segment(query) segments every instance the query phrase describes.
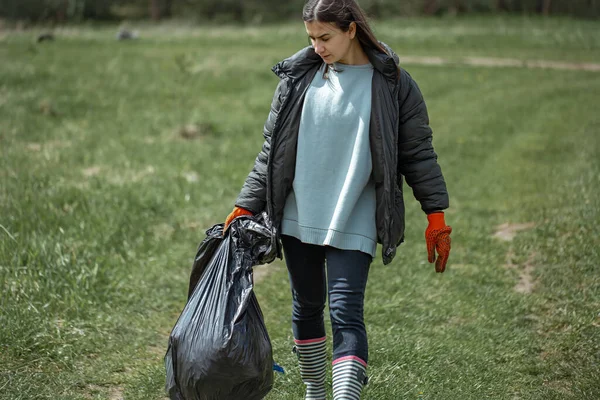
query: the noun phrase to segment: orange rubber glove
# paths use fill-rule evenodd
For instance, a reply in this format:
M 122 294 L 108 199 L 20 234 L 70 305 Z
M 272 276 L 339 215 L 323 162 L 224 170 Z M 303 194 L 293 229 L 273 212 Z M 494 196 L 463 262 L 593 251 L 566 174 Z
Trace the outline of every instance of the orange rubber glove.
M 429 264 L 435 262 L 435 271 L 442 274 L 445 270 L 451 247 L 451 242 L 450 233 L 452 232 L 452 228 L 446 225 L 443 212 L 431 213 L 427 216 L 429 224 L 425 232 Z M 436 249 L 438 254 L 437 261 L 435 253 Z
M 234 219 L 239 216 L 246 215 L 252 216 L 254 214 L 253 213 L 243 208 L 239 207 L 234 207 L 233 211 L 230 213 L 226 219 L 223 231 L 224 232 L 226 231 L 229 225 L 233 220 Z

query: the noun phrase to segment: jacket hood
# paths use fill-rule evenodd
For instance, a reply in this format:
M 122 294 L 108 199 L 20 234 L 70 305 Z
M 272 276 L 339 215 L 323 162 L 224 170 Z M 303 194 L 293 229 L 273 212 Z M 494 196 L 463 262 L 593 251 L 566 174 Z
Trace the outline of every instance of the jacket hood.
M 320 56 L 316 54 L 312 46 L 307 46 L 291 56 L 276 64 L 272 69 L 275 74 L 281 78 L 286 78 L 297 79 L 301 77 L 314 66 L 323 62 Z M 365 52 L 375 70 L 383 74 L 386 79 L 393 82 L 398 79 L 399 57 L 387 44 L 380 42 L 381 45 L 387 50 L 389 54 L 382 53 L 376 50 L 366 47 Z

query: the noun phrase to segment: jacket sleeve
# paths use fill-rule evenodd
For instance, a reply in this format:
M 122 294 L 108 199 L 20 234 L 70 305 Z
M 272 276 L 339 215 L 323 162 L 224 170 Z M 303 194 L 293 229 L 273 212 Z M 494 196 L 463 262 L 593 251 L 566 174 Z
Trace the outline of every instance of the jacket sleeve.
M 235 204 L 238 207 L 244 208 L 256 214 L 261 212 L 265 209 L 267 201 L 267 175 L 268 161 L 271 148 L 271 138 L 273 131 L 274 125 L 281 107 L 283 92 L 284 81 L 282 79 L 277 87 L 272 102 L 269 115 L 263 129 L 264 142 L 261 150 L 255 160 L 254 167 L 247 177 Z
M 399 100 L 400 108 L 399 119 L 398 152 L 398 173 L 405 176 L 408 185 L 412 188 L 414 196 L 421 204 L 422 210 L 428 214 L 448 208 L 449 200 L 445 181 L 432 144 L 432 131 L 429 125 L 429 118 L 425 102 L 417 84 L 407 72 L 402 69 L 401 76 Z

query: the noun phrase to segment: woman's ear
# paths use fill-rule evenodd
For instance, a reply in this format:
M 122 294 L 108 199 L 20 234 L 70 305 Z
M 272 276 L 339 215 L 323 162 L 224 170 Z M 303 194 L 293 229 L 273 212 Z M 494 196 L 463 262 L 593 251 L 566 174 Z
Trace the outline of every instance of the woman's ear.
M 355 22 L 351 22 L 349 26 L 348 32 L 350 36 L 350 39 L 354 39 L 356 35 L 357 31 L 357 26 Z

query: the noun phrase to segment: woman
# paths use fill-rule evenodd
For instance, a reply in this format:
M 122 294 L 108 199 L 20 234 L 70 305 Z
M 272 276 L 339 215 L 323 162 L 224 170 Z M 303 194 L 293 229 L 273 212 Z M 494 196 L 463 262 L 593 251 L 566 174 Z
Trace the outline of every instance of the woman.
M 280 236 L 290 279 L 293 301 L 293 331 L 302 379 L 306 386 L 306 399 L 325 399 L 326 342 L 323 312 L 328 293 L 333 335 L 333 399 L 358 399 L 367 380 L 368 345 L 363 316 L 364 293 L 369 269 L 378 242 L 382 244 L 383 263 L 390 263 L 404 237 L 404 208 L 402 192 L 402 175 L 406 178 L 429 221 L 426 236 L 429 262 L 434 262 L 437 249 L 436 272 L 443 272 L 449 255 L 451 228 L 445 224 L 443 210 L 448 207 L 447 189 L 432 144 L 426 107 L 418 87 L 407 72 L 399 68 L 397 56 L 385 45 L 377 41 L 367 22 L 364 13 L 354 0 L 309 0 L 304 7 L 303 18 L 312 45 L 276 65 L 273 70 L 280 78 L 264 130 L 265 141 L 231 213 L 226 220 L 226 226 L 237 216 L 267 211 Z

